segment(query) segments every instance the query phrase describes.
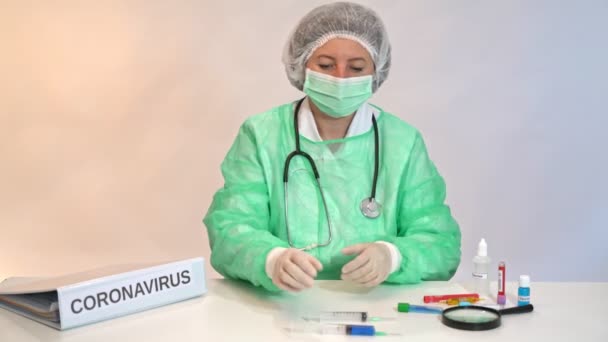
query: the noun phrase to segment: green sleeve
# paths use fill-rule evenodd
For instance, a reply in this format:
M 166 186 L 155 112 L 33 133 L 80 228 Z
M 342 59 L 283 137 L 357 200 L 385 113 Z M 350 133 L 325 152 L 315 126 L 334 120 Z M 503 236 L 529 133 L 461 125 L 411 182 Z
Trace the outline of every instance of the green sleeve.
M 417 283 L 424 280 L 449 280 L 454 274 L 460 262 L 461 252 L 461 233 L 458 225 L 452 216 L 449 207 L 444 203 L 446 195 L 445 182 L 428 156 L 426 148 L 421 136 L 418 132 L 412 147 L 409 160 L 402 177 L 398 202 L 397 227 L 397 236 L 388 240 L 396 246 L 402 255 L 402 262 L 399 269 L 390 275 L 386 282 L 399 283 Z
M 259 159 L 256 140 L 251 126 L 248 121 L 241 128 L 236 139 L 224 160 L 222 164 L 222 172 L 224 179 L 224 186 L 215 195 L 212 203 L 203 221 L 207 228 L 211 249 L 211 263 L 218 272 L 227 277 L 246 280 L 257 286 L 261 286 L 272 291 L 280 291 L 265 272 L 265 263 L 267 254 L 275 247 L 288 247 L 287 243 L 269 232 L 269 197 L 263 169 Z

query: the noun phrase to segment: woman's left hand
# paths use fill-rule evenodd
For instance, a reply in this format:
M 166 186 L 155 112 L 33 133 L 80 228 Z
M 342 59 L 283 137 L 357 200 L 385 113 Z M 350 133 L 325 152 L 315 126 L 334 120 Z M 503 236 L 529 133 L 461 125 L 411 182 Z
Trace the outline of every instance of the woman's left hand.
M 352 281 L 368 287 L 376 286 L 386 280 L 389 276 L 392 262 L 389 247 L 380 243 L 363 243 L 350 246 L 343 249 L 342 253 L 346 255 L 358 255 L 355 259 L 346 264 L 342 269 L 341 279 Z

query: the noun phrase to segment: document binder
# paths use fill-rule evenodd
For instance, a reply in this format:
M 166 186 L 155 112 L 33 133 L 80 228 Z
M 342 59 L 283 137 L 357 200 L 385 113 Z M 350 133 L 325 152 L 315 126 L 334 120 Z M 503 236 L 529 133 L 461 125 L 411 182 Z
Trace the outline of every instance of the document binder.
M 4 308 L 57 329 L 62 330 L 130 314 L 199 296 L 206 293 L 204 266 L 204 258 L 190 259 L 165 263 L 121 265 L 113 266 L 51 278 L 8 278 L 0 284 L 0 307 Z

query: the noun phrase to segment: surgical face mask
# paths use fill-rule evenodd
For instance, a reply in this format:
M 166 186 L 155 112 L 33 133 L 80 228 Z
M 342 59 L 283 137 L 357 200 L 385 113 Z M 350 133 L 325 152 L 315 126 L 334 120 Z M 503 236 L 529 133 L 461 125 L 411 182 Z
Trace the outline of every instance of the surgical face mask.
M 347 78 L 339 78 L 306 69 L 306 75 L 303 90 L 319 109 L 326 114 L 338 118 L 347 116 L 353 113 L 366 101 L 372 96 L 372 75 Z

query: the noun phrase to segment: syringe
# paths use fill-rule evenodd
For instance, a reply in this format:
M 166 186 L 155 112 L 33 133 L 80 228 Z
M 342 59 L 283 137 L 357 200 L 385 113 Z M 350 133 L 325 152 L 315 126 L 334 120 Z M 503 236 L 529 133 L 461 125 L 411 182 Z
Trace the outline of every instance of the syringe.
M 402 334 L 398 333 L 394 333 L 382 331 L 377 331 L 373 325 L 340 324 L 333 324 L 321 323 L 323 324 L 308 322 L 291 322 L 290 326 L 285 327 L 285 331 L 292 333 L 315 333 L 324 335 L 328 334 L 333 335 L 346 335 L 369 336 L 391 336 L 389 335 L 398 336 Z
M 374 336 L 376 333 L 375 327 L 372 325 L 361 325 L 339 324 L 321 324 L 320 327 L 320 333 L 323 334 L 351 335 L 356 336 Z
M 355 322 L 359 323 L 372 322 L 388 320 L 393 320 L 394 318 L 385 317 L 369 316 L 368 312 L 358 311 L 323 311 L 315 315 L 305 317 L 305 319 L 317 321 L 322 322 Z
M 320 334 L 336 334 L 341 335 L 364 336 L 401 336 L 401 333 L 394 333 L 379 331 L 377 331 L 373 325 L 361 325 L 339 324 L 321 324 Z

